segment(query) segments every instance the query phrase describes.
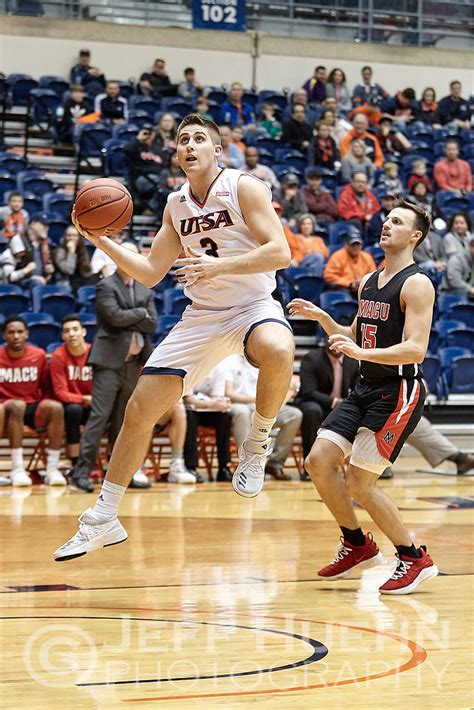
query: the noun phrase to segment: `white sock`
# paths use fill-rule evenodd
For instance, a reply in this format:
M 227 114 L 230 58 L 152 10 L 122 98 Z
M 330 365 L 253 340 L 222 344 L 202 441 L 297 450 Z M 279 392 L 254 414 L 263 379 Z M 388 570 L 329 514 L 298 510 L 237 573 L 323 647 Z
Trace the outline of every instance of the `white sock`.
M 267 440 L 276 420 L 277 417 L 269 419 L 264 417 L 255 411 L 252 418 L 251 428 L 247 438 L 255 442 L 262 443 Z
M 100 494 L 92 510 L 92 513 L 99 524 L 106 522 L 117 516 L 119 504 L 126 490 L 126 487 L 104 480 Z
M 12 471 L 20 470 L 24 470 L 23 447 L 19 447 L 21 448 L 11 449 Z
M 47 449 L 47 463 L 46 465 L 47 473 L 58 469 L 59 462 L 60 458 L 60 450 L 55 450 Z
M 173 461 L 177 460 L 179 461 L 183 459 L 183 451 L 178 451 L 180 452 L 172 452 L 171 460 Z

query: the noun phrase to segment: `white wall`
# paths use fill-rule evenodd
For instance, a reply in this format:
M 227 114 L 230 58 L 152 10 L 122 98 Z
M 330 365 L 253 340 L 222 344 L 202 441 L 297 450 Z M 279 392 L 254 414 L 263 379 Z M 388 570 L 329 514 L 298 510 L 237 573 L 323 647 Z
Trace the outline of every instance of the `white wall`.
M 172 82 L 180 82 L 184 66 L 195 66 L 201 83 L 214 85 L 239 80 L 248 88 L 252 82 L 252 34 L 182 30 L 175 28 L 153 28 L 101 23 L 52 20 L 48 18 L 28 18 L 0 16 L 0 70 L 6 73 L 19 72 L 29 73 L 36 78 L 44 74 L 57 74 L 67 77 L 80 49 L 86 47 L 92 51 L 92 63 L 100 67 L 108 78 L 138 78 L 143 71 L 147 71 L 156 57 L 165 57 Z M 372 45 L 316 40 L 261 36 L 256 75 L 258 88 L 297 88 L 312 74 L 316 64 L 325 64 L 329 69 L 337 65 L 345 70 L 350 88 L 360 80 L 360 68 L 368 62 L 373 66 L 376 79 L 391 93 L 410 85 L 419 93 L 427 86 L 434 86 L 439 96 L 447 95 L 449 82 L 455 78 L 462 80 L 464 96 L 474 93 L 474 56 L 467 52 L 389 45 Z

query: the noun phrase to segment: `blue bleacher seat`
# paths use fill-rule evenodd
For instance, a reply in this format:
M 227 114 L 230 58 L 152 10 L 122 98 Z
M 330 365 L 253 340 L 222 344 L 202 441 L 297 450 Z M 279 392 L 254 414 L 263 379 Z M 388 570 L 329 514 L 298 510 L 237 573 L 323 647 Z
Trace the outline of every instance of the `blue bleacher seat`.
M 440 343 L 440 339 L 439 334 L 436 330 L 432 329 L 430 333 L 428 348 L 428 351 L 431 353 L 437 352 Z
M 351 300 L 345 300 L 333 303 L 328 308 L 328 312 L 336 322 L 346 325 L 351 325 L 357 313 L 358 305 L 357 300 L 353 299 Z
M 85 313 L 80 313 L 80 319 L 82 323 L 86 329 L 86 336 L 85 338 L 87 342 L 92 343 L 95 333 L 97 322 L 95 314 Z
M 10 293 L 0 292 L 0 313 L 6 316 L 19 313 L 26 310 L 29 306 L 29 299 L 24 293 Z
M 354 300 L 354 298 L 350 292 L 341 289 L 340 291 L 326 291 L 321 293 L 320 300 L 320 306 L 323 310 L 327 310 L 335 304 L 346 301 L 346 302 L 350 302 Z
M 313 303 L 318 304 L 321 293 L 325 285 L 324 278 L 310 275 L 300 275 L 294 278 L 294 287 L 296 296 L 310 301 Z
M 254 142 L 251 138 L 251 136 L 248 136 L 247 141 L 247 145 L 255 145 L 258 149 L 263 148 L 268 151 L 274 156 L 276 150 L 281 146 L 281 142 L 277 139 L 266 137 L 256 137 Z
M 461 347 L 444 347 L 439 349 L 438 354 L 440 362 L 441 371 L 443 371 L 450 366 L 451 362 L 456 358 L 470 355 L 469 349 Z
M 164 314 L 164 293 L 155 292 L 154 295 L 154 301 L 156 310 L 158 315 L 160 316 Z
M 441 340 L 445 340 L 449 332 L 458 329 L 465 327 L 462 321 L 458 321 L 450 319 L 441 319 L 435 324 L 434 328 L 438 333 Z
M 223 90 L 213 89 L 215 90 L 210 91 L 207 96 L 208 101 L 212 101 L 215 102 L 220 105 L 225 102 L 227 101 L 227 93 Z
M 123 81 L 119 81 L 120 93 L 120 95 L 128 101 L 133 95 L 135 95 L 134 91 L 134 87 L 131 83 Z
M 63 342 L 59 341 L 57 342 L 53 342 L 46 346 L 48 347 L 44 348 L 46 349 L 47 354 L 51 355 L 56 349 L 62 345 L 63 345 Z
M 443 314 L 447 314 L 452 306 L 458 303 L 462 303 L 466 302 L 466 296 L 459 294 L 443 293 L 438 296 L 437 302 L 439 313 Z
M 385 257 L 385 255 L 383 251 L 379 246 L 375 245 L 371 245 L 371 246 L 366 247 L 365 251 L 369 252 L 372 256 L 377 266 L 382 262 Z
M 11 90 L 11 101 L 12 105 L 22 106 L 26 106 L 28 103 L 30 91 L 38 87 L 38 82 L 27 75 L 22 75 L 24 76 L 13 81 L 12 78 L 16 75 L 9 75 L 7 80 Z
M 184 118 L 187 115 L 193 111 L 193 106 L 191 102 L 183 98 L 175 97 L 166 97 L 161 100 L 161 112 L 169 112 L 178 115 L 180 119 Z
M 24 193 L 31 193 L 37 196 L 41 196 L 49 192 L 54 192 L 54 183 L 46 177 L 38 173 L 31 171 L 20 171 L 16 177 L 18 190 Z
M 55 212 L 65 219 L 69 219 L 70 217 L 73 201 L 71 197 L 63 193 L 48 193 L 43 196 L 43 209 L 47 212 Z
M 180 321 L 180 315 L 163 315 L 158 318 L 156 332 L 152 339 L 153 345 L 157 345 L 160 341 L 164 339 L 175 325 Z
M 28 167 L 27 161 L 22 157 L 13 153 L 9 152 L 0 153 L 0 173 L 5 173 L 13 176 L 17 174 L 22 171 L 26 171 Z
M 258 104 L 262 106 L 264 102 L 268 102 L 273 104 L 276 108 L 280 110 L 284 110 L 288 105 L 288 97 L 282 93 L 271 90 L 261 90 L 258 95 Z
M 319 253 L 313 253 L 305 256 L 300 263 L 300 267 L 307 269 L 309 274 L 318 276 L 322 276 L 323 272 L 326 262 L 324 255 Z
M 441 369 L 439 357 L 428 352 L 422 366 L 424 377 L 428 385 L 428 390 L 433 394 L 439 395 L 439 378 Z
M 461 347 L 469 349 L 470 351 L 474 353 L 474 328 L 463 328 L 451 329 L 447 334 L 446 339 L 448 347 Z
M 45 349 L 52 342 L 58 341 L 60 338 L 60 327 L 57 323 L 41 322 L 31 324 L 28 328 L 29 332 L 29 341 L 38 347 Z
M 128 143 L 134 139 L 137 135 L 139 130 L 138 126 L 132 123 L 125 124 L 115 125 L 112 130 L 112 138 L 118 140 Z
M 32 90 L 29 97 L 30 107 L 29 117 L 35 124 L 43 126 L 44 123 L 47 128 L 51 126 L 55 118 L 57 110 L 62 103 L 62 100 L 53 90 L 37 88 Z
M 29 327 L 35 325 L 39 323 L 43 323 L 54 324 L 55 322 L 54 318 L 49 314 L 41 312 L 36 312 L 24 311 L 19 314 L 23 317 Z
M 42 88 L 52 90 L 62 101 L 65 93 L 69 90 L 69 86 L 68 82 L 61 77 L 57 76 L 46 75 L 40 77 L 39 83 L 39 87 Z
M 460 357 L 453 361 L 450 371 L 447 377 L 448 392 L 451 394 L 474 394 L 474 379 L 472 375 L 474 371 L 474 356 L 473 355 Z
M 474 303 L 458 303 L 451 306 L 449 310 L 449 318 L 463 322 L 467 328 L 474 329 Z
M 21 286 L 17 284 L 4 284 L 0 283 L 0 294 L 18 294 L 22 295 L 23 294 L 23 290 Z
M 53 316 L 54 320 L 59 323 L 61 322 L 63 317 L 75 311 L 75 300 L 72 295 L 64 293 L 51 293 L 41 296 L 40 305 L 40 310 Z
M 129 122 L 136 126 L 139 129 L 143 127 L 143 125 L 151 123 L 150 117 L 147 112 L 140 110 L 130 110 L 128 118 Z
M 293 173 L 298 177 L 300 185 L 302 184 L 304 176 L 303 169 L 300 169 L 294 165 L 285 164 L 279 163 L 274 163 L 272 168 L 278 180 L 282 180 L 287 173 Z
M 78 289 L 76 294 L 77 302 L 80 306 L 87 305 L 95 300 L 96 296 L 96 286 L 92 285 L 83 286 Z
M 43 205 L 41 197 L 38 197 L 31 193 L 23 194 L 24 202 L 24 208 L 28 213 L 31 217 L 33 214 L 42 212 Z
M 71 223 L 67 220 L 62 218 L 60 214 L 49 220 L 48 227 L 48 239 L 54 246 L 58 246 L 59 243 L 63 237 L 66 230 Z
M 111 138 L 111 129 L 101 124 L 85 124 L 81 126 L 78 144 L 78 148 L 81 158 L 102 157 L 102 148 L 105 142 Z
M 71 289 L 69 284 L 57 284 L 37 285 L 32 290 L 32 306 L 34 311 L 41 312 L 41 303 L 44 296 L 54 294 L 52 295 L 63 294 L 71 294 Z
M 124 149 L 127 143 L 123 140 L 111 139 L 105 142 L 102 150 L 103 154 L 104 168 L 104 174 L 106 177 L 111 176 L 118 176 L 125 179 L 128 175 L 128 161 Z
M 9 173 L 5 172 L 0 174 L 0 205 L 6 204 L 7 200 L 7 193 L 11 193 L 11 192 L 16 190 L 16 181 Z
M 161 110 L 161 103 L 158 101 L 151 98 L 137 95 L 138 96 L 132 96 L 129 101 L 129 107 L 133 112 L 142 111 L 146 113 L 149 121 L 151 121 L 157 112 Z

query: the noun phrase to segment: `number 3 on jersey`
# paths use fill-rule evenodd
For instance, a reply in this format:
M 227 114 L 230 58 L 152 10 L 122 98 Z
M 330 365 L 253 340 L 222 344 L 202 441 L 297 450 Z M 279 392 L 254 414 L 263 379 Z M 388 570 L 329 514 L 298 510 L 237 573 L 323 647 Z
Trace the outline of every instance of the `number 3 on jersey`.
M 376 348 L 376 341 L 377 325 L 362 323 L 361 326 L 361 344 L 363 349 L 369 349 Z
M 200 240 L 200 244 L 202 248 L 211 247 L 205 250 L 206 255 L 218 258 L 219 257 L 218 250 L 218 246 L 214 240 L 209 237 L 205 237 Z

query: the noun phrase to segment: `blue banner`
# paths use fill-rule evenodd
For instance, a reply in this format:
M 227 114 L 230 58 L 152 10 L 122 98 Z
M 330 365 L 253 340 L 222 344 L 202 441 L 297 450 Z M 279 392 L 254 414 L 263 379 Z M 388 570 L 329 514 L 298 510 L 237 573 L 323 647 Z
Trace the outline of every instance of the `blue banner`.
M 239 31 L 245 31 L 245 0 L 193 0 L 193 28 L 216 30 Z

